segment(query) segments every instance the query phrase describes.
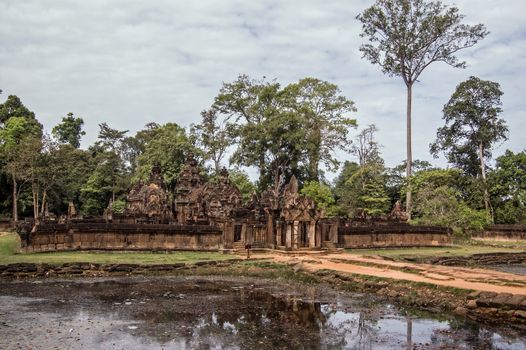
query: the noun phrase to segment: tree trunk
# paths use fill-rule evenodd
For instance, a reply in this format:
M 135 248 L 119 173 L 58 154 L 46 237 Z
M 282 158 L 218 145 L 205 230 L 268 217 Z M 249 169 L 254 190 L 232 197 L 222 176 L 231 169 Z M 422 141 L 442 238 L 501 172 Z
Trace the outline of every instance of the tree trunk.
M 41 205 L 41 214 L 40 214 L 43 219 L 45 215 L 45 208 L 47 197 L 47 190 L 44 190 L 43 193 Z
M 318 170 L 320 159 L 320 151 L 322 142 L 321 137 L 321 131 L 319 127 L 317 127 L 311 132 L 315 133 L 315 137 L 317 145 L 311 153 L 310 151 L 309 160 L 309 174 L 310 180 L 319 181 L 319 175 Z
M 38 219 L 39 213 L 39 207 L 38 198 L 39 196 L 38 191 L 34 182 L 33 181 L 32 186 L 33 201 L 34 213 L 34 218 L 35 220 Z
M 411 124 L 412 102 L 412 82 L 407 85 L 407 122 L 406 126 L 407 138 L 407 151 L 406 178 L 409 183 L 412 175 L 412 153 Z M 411 186 L 408 182 L 408 189 L 406 195 L 406 210 L 409 220 L 411 219 L 412 205 L 412 197 Z
M 12 198 L 13 204 L 13 211 L 12 216 L 14 225 L 18 220 L 18 208 L 17 204 L 18 198 L 17 183 L 16 178 L 14 174 L 12 174 L 13 188 L 13 200 Z
M 492 222 L 493 220 L 493 214 L 491 208 L 489 194 L 487 186 L 486 172 L 485 170 L 484 151 L 484 147 L 482 143 L 480 143 L 479 146 L 480 168 L 481 166 L 481 176 L 483 181 L 484 191 L 484 200 L 485 210 L 490 214 L 491 218 Z

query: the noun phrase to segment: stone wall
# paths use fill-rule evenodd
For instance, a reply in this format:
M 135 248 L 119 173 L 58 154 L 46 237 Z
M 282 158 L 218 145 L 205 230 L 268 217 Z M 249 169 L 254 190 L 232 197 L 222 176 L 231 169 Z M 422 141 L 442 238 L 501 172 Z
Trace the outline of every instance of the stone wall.
M 384 225 L 380 226 L 365 226 L 361 227 L 351 226 L 340 226 L 338 229 L 338 243 L 340 247 L 347 248 L 365 248 L 388 247 L 405 247 L 428 246 L 439 246 L 452 244 L 452 235 L 450 229 L 439 227 L 416 226 L 404 225 Z
M 13 225 L 10 219 L 6 219 L 2 218 L 0 220 L 0 232 L 4 232 L 9 231 L 13 228 Z
M 526 240 L 526 225 L 493 225 L 484 231 L 473 235 L 473 238 L 478 239 L 486 239 L 509 240 Z
M 78 223 L 62 224 L 48 223 L 43 225 L 36 225 L 33 232 L 27 233 L 21 232 L 21 251 L 26 252 L 35 252 L 73 250 L 217 250 L 223 247 L 222 231 L 218 227 L 212 226 L 188 225 L 161 225 L 98 223 Z

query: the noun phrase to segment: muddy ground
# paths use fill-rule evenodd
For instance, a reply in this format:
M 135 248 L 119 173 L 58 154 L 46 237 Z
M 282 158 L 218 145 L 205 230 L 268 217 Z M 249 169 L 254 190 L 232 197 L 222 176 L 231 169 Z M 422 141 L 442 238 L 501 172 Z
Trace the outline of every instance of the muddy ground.
M 59 279 L 4 281 L 0 284 L 0 349 L 161 349 L 165 348 L 190 349 L 401 349 L 526 349 L 526 337 L 503 328 L 485 326 L 452 315 L 423 313 L 416 310 L 403 309 L 377 299 L 369 294 L 343 292 L 324 284 L 310 285 L 257 278 L 176 276 L 108 277 L 81 279 Z

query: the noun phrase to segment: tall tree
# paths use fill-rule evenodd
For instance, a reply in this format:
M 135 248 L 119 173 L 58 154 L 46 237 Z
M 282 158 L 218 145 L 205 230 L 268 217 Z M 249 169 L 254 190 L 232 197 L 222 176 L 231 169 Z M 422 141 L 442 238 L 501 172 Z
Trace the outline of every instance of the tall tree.
M 424 70 L 433 62 L 443 62 L 456 68 L 465 68 L 466 63 L 456 57 L 456 52 L 474 45 L 488 34 L 483 24 L 471 25 L 462 24 L 463 16 L 456 7 L 449 7 L 444 5 L 439 1 L 413 0 L 376 0 L 375 4 L 356 17 L 362 24 L 362 31 L 361 36 L 367 38 L 369 43 L 362 45 L 360 49 L 364 57 L 372 63 L 380 66 L 384 74 L 402 77 L 407 89 L 407 162 L 406 175 L 409 180 L 412 173 L 412 152 L 411 129 L 412 107 L 412 88 Z M 412 199 L 409 186 L 406 196 L 406 207 L 410 215 Z
M 231 130 L 233 125 L 219 115 L 218 110 L 210 109 L 201 112 L 201 123 L 197 124 L 192 124 L 190 133 L 196 144 L 202 148 L 204 158 L 213 162 L 215 174 L 219 174 L 221 167 L 221 162 L 227 153 L 227 149 L 231 146 L 231 139 L 229 130 Z
M 14 221 L 18 221 L 18 201 L 22 186 L 27 180 L 28 173 L 33 155 L 39 151 L 39 143 L 42 136 L 42 126 L 35 117 L 35 114 L 26 107 L 17 96 L 10 95 L 4 103 L 0 105 L 0 149 L 2 165 L 9 176 L 12 186 L 12 217 Z
M 108 166 L 112 169 L 110 178 L 112 182 L 112 201 L 115 202 L 116 198 L 116 194 L 124 185 L 123 177 L 125 177 L 127 168 L 124 159 L 124 143 L 128 130 L 121 131 L 110 127 L 105 122 L 99 125 L 98 140 L 93 149 L 97 151 L 94 155 L 94 158 L 100 157 L 103 162 L 105 163 L 103 168 L 95 168 L 95 171 L 101 170 L 98 174 L 105 174 Z
M 282 89 L 278 83 L 264 80 L 255 80 L 241 74 L 235 82 L 222 84 L 223 85 L 211 108 L 227 117 L 229 122 L 233 124 L 232 136 L 236 147 L 231 158 L 232 163 L 242 166 L 254 166 L 258 168 L 260 175 L 258 186 L 263 189 L 272 184 L 276 192 L 284 179 L 294 173 L 298 175 L 298 167 L 304 148 L 298 144 L 304 142 L 304 136 L 300 119 L 297 114 L 289 113 L 283 109 L 284 101 Z
M 82 118 L 73 116 L 73 113 L 69 112 L 66 117 L 63 117 L 61 122 L 52 129 L 52 133 L 55 138 L 60 142 L 65 144 L 67 143 L 71 145 L 75 148 L 80 148 L 80 143 L 81 137 L 87 134 L 82 129 L 84 122 Z
M 442 150 L 445 154 L 449 161 L 468 173 L 474 171 L 473 159 L 477 159 L 479 164 L 478 171 L 470 175 L 480 175 L 484 186 L 484 202 L 485 208 L 490 214 L 491 210 L 489 192 L 487 187 L 486 166 L 486 161 L 491 158 L 492 148 L 496 143 L 507 139 L 508 129 L 504 120 L 499 118 L 501 111 L 501 100 L 502 92 L 499 84 L 495 82 L 482 80 L 476 77 L 470 77 L 467 81 L 460 83 L 443 110 L 443 117 L 446 125 L 438 129 L 436 141 L 430 145 L 431 152 L 435 157 Z
M 342 95 L 337 85 L 314 78 L 303 78 L 298 83 L 290 84 L 283 89 L 287 108 L 298 114 L 302 119 L 303 128 L 305 132 L 307 169 L 309 180 L 319 181 L 319 171 L 321 162 L 330 170 L 337 170 L 339 163 L 334 156 L 334 150 L 348 150 L 348 133 L 350 128 L 356 127 L 356 120 L 349 117 L 350 113 L 356 111 L 354 102 Z
M 107 123 L 102 123 L 98 125 L 100 129 L 98 136 L 99 141 L 96 142 L 97 145 L 105 150 L 110 150 L 114 152 L 120 153 L 122 148 L 122 143 L 125 138 L 126 133 L 130 130 L 124 130 L 122 131 L 109 127 Z
M 361 167 L 369 163 L 383 163 L 383 160 L 381 158 L 379 149 L 381 147 L 375 138 L 375 133 L 379 130 L 373 123 L 362 130 L 355 139 L 354 143 L 351 147 L 351 153 L 358 157 L 359 163 Z

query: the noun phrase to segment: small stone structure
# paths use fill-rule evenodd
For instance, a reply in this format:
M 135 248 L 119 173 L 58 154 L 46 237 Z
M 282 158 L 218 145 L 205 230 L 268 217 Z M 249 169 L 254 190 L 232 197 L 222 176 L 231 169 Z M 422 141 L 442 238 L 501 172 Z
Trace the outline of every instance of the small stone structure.
M 182 170 L 173 193 L 169 192 L 164 184 L 159 167 L 154 167 L 147 182 L 139 182 L 130 189 L 124 214 L 114 213 L 110 204 L 103 218 L 87 220 L 77 219 L 74 207 L 69 210 L 67 219 L 60 223 L 42 220 L 34 224 L 30 222 L 19 225 L 18 231 L 21 238 L 23 251 L 39 251 L 85 249 L 164 250 L 187 249 L 199 250 L 242 249 L 248 244 L 255 248 L 290 250 L 332 249 L 336 247 L 352 248 L 407 246 L 426 246 L 450 244 L 452 239 L 450 230 L 445 228 L 412 226 L 405 223 L 407 217 L 397 202 L 389 218 L 374 221 L 326 218 L 324 211 L 318 208 L 312 199 L 300 193 L 297 179 L 293 176 L 287 184 L 278 189 L 266 189 L 259 198 L 255 193 L 248 204 L 243 205 L 241 191 L 231 182 L 227 169 L 222 169 L 216 181 L 206 182 L 201 176 L 198 162 L 190 154 Z

